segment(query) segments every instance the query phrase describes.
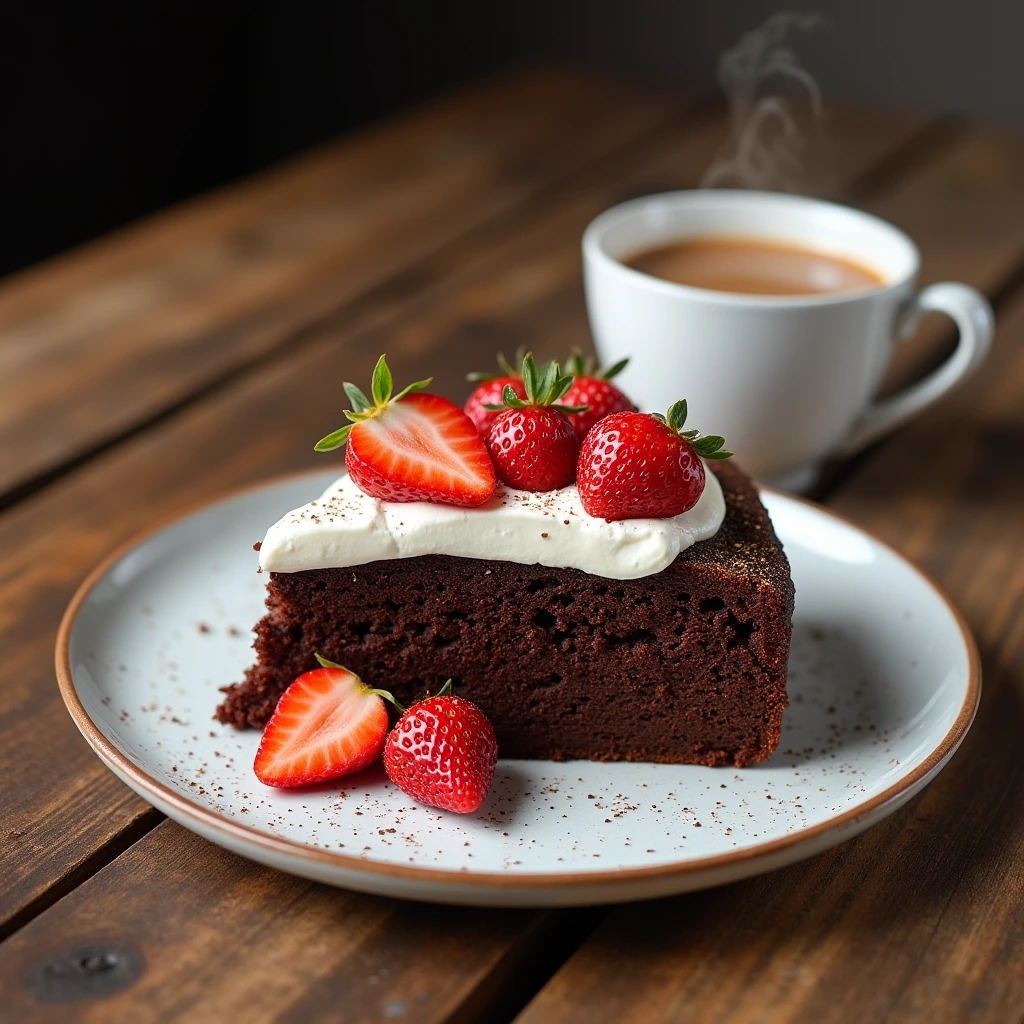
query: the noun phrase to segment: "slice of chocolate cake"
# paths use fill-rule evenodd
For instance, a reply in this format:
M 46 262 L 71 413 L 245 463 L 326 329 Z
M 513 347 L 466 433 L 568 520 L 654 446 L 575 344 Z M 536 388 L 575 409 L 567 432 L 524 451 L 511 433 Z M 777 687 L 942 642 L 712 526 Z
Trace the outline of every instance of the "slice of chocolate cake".
M 664 548 L 673 536 L 601 520 L 573 521 L 554 500 L 512 492 L 502 499 L 509 516 L 529 509 L 537 530 L 513 535 L 503 524 L 491 540 L 452 517 L 491 515 L 488 511 L 448 512 L 448 520 L 418 524 L 419 535 L 436 533 L 439 550 L 496 548 L 495 557 L 457 557 L 452 554 L 403 555 L 403 532 L 421 510 L 392 505 L 394 520 L 386 531 L 379 513 L 359 518 L 353 505 L 331 494 L 291 516 L 312 538 L 324 524 L 351 524 L 347 565 L 323 551 L 321 567 L 270 572 L 266 615 L 256 626 L 258 660 L 242 682 L 228 688 L 216 718 L 240 727 L 265 725 L 285 688 L 323 654 L 408 704 L 453 677 L 457 693 L 477 703 L 492 721 L 503 758 L 627 760 L 741 766 L 767 758 L 779 743 L 794 597 L 788 562 L 750 479 L 730 463 L 715 463 L 708 480 L 708 501 L 694 510 L 696 527 L 679 554 Z M 567 542 L 594 558 L 616 556 L 619 578 L 539 562 L 560 560 L 547 554 L 562 529 L 580 539 Z M 291 539 L 278 545 L 278 563 L 289 568 L 303 564 Z M 718 500 L 719 515 L 710 531 L 699 519 Z M 656 556 L 667 564 L 641 575 L 645 560 Z M 496 556 L 513 541 L 519 562 Z M 391 557 L 365 560 L 371 550 L 388 551 Z

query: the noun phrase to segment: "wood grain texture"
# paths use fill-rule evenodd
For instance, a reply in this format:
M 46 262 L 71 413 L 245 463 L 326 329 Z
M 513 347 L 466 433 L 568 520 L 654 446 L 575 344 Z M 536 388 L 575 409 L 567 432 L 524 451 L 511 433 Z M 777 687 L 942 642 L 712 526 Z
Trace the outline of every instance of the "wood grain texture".
M 240 484 L 302 466 L 325 465 L 308 444 L 338 425 L 341 377 L 366 381 L 377 353 L 386 349 L 398 377 L 409 380 L 435 373 L 438 388 L 459 400 L 465 395 L 465 370 L 490 364 L 497 349 L 513 350 L 521 341 L 552 355 L 589 342 L 583 309 L 578 240 L 585 224 L 602 209 L 630 193 L 694 184 L 722 139 L 723 123 L 716 115 L 695 121 L 684 119 L 575 180 L 573 186 L 537 199 L 515 227 L 502 226 L 480 236 L 476 257 L 438 263 L 436 284 L 415 298 L 392 302 L 387 292 L 326 321 L 285 359 L 260 367 L 225 390 L 118 447 L 0 517 L 0 548 L 9 553 L 0 564 L 0 630 L 9 653 L 0 669 L 0 770 L 5 778 L 3 820 L 18 838 L 0 846 L 0 868 L 6 883 L 0 893 L 0 922 L 17 914 L 143 812 L 146 804 L 127 793 L 77 736 L 52 682 L 50 648 L 61 610 L 88 569 L 120 542 L 153 523 Z M 867 138 L 857 167 L 877 158 L 914 127 L 885 132 L 885 146 Z
M 944 148 L 907 178 L 880 196 L 868 198 L 864 208 L 903 229 L 916 241 L 922 253 L 922 284 L 948 280 L 967 282 L 994 299 L 1024 264 L 1024 137 L 1004 135 L 983 128 L 966 128 L 950 135 Z M 886 380 L 885 392 L 895 391 L 935 367 L 950 350 L 956 337 L 947 318 L 934 314 L 925 320 L 917 337 L 901 345 Z
M 685 96 L 574 73 L 524 72 L 467 90 L 304 157 L 246 183 L 180 206 L 57 260 L 11 278 L 0 286 L 0 496 L 106 442 L 263 354 L 283 346 L 297 332 L 493 218 L 507 213 L 528 197 L 638 137 L 687 105 Z M 403 282 L 415 291 L 416 276 L 407 274 Z
M 1024 469 L 1019 451 L 1024 435 L 1024 295 L 1003 320 L 992 360 L 969 385 L 896 437 L 836 498 L 835 506 L 914 559 L 938 579 L 967 618 L 983 653 L 984 691 L 978 717 L 960 752 L 920 798 L 864 835 L 804 864 L 723 889 L 615 911 L 518 1019 L 519 1024 L 563 1022 L 780 1022 L 874 1020 L 921 1022 L 936 1020 L 1019 1021 L 1024 1010 L 1024 978 L 1015 967 L 1024 955 L 1024 814 L 1024 768 L 1019 753 L 1024 714 Z
M 508 975 L 508 968 L 529 972 L 533 960 L 549 951 L 546 939 L 554 924 L 552 915 L 534 911 L 495 911 L 405 903 L 333 889 L 253 864 L 209 844 L 167 820 L 126 853 L 0 947 L 1 1019 L 13 1021 L 224 1022 L 316 1021 L 375 1022 L 385 1020 L 447 1023 L 463 1004 L 471 1003 L 485 1020 L 502 990 L 495 980 Z M 145 961 L 139 978 L 121 992 L 53 1001 L 54 991 L 40 991 L 32 968 L 66 950 L 84 947 L 131 949 Z

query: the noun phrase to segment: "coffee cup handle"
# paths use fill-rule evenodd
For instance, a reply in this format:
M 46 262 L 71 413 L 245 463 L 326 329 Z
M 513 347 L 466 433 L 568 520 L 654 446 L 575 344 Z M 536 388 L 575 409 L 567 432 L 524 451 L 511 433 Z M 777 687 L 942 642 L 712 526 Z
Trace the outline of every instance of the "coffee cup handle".
M 944 282 L 931 285 L 915 295 L 901 312 L 896 327 L 896 338 L 902 340 L 913 334 L 924 314 L 932 311 L 944 313 L 955 322 L 959 333 L 958 344 L 947 360 L 923 379 L 895 394 L 870 404 L 862 414 L 842 447 L 840 454 L 850 455 L 909 419 L 944 395 L 980 365 L 989 350 L 994 328 L 993 311 L 987 299 L 974 288 L 960 283 Z

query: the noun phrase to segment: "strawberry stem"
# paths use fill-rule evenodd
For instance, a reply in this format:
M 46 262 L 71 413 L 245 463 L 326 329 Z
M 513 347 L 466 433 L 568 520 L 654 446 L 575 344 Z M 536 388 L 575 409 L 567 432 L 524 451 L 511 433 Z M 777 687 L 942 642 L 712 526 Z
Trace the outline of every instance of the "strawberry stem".
M 400 400 L 410 393 L 424 390 L 431 382 L 431 378 L 411 384 L 398 393 L 393 395 L 393 378 L 386 362 L 386 356 L 382 353 L 373 371 L 371 386 L 372 402 L 361 389 L 351 382 L 343 382 L 343 388 L 352 406 L 352 410 L 344 410 L 344 415 L 350 422 L 317 442 L 314 449 L 319 452 L 331 451 L 345 444 L 352 425 L 378 415 L 391 404 Z
M 314 656 L 321 667 L 326 668 L 340 669 L 344 671 L 348 671 L 345 667 L 324 657 L 317 651 Z
M 406 708 L 388 691 L 381 689 L 366 686 L 366 692 L 377 695 L 388 701 L 398 710 L 400 714 L 405 712 Z M 338 669 L 356 675 L 343 666 L 328 659 L 322 656 L 319 652 L 315 652 L 314 656 L 321 667 L 326 668 Z M 361 678 L 357 676 L 355 677 L 362 682 Z
M 540 369 L 530 352 L 523 357 L 522 377 L 527 399 L 521 399 L 510 385 L 506 385 L 502 394 L 502 404 L 495 405 L 487 404 L 483 407 L 489 411 L 500 411 L 506 408 L 525 408 L 529 406 L 554 406 L 571 388 L 574 381 L 573 375 L 563 373 L 557 361 L 551 360 Z M 574 407 L 558 405 L 558 409 L 567 415 L 585 411 L 590 407 L 585 405 Z
M 652 414 L 689 442 L 697 454 L 707 460 L 723 460 L 732 457 L 733 453 L 724 449 L 725 439 L 720 435 L 703 435 L 696 429 L 683 430 L 688 411 L 687 402 L 683 399 L 673 404 L 668 410 L 667 416 L 657 413 Z
M 606 369 L 595 369 L 595 362 L 593 358 L 584 356 L 581 349 L 574 347 L 565 365 L 565 371 L 576 377 L 587 376 L 606 381 L 610 380 L 622 371 L 629 362 L 629 357 L 624 358 Z
M 497 356 L 497 361 L 502 374 L 475 371 L 468 373 L 466 377 L 467 381 L 475 383 L 485 382 L 496 378 L 502 375 L 521 379 L 521 374 L 507 359 L 504 354 L 499 352 Z M 525 347 L 521 345 L 516 348 L 514 356 L 514 362 L 517 366 L 522 363 L 525 352 Z
M 390 692 L 382 689 L 374 688 L 369 688 L 369 692 L 381 697 L 390 703 L 398 710 L 399 714 L 404 714 L 407 708 L 400 703 Z

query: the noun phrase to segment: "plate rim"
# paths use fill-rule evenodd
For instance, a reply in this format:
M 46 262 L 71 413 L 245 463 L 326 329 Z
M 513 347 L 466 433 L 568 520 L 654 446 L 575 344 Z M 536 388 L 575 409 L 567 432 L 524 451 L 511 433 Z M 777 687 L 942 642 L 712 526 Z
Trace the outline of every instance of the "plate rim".
M 539 872 L 514 873 L 478 872 L 377 862 L 306 845 L 227 818 L 197 804 L 134 763 L 105 737 L 88 713 L 75 688 L 70 661 L 70 638 L 79 610 L 111 568 L 136 549 L 183 520 L 257 490 L 274 487 L 305 476 L 324 476 L 325 470 L 303 469 L 236 486 L 216 497 L 188 506 L 118 545 L 100 561 L 79 585 L 63 613 L 55 642 L 55 668 L 61 696 L 78 729 L 105 765 L 130 779 L 138 795 L 149 794 L 175 809 L 181 820 L 191 820 L 214 832 L 226 832 L 237 843 L 254 846 L 269 854 L 380 879 L 396 879 L 413 884 L 452 885 L 461 889 L 572 889 L 692 876 L 767 858 L 793 847 L 814 842 L 830 833 L 842 833 L 866 817 L 875 817 L 887 805 L 918 787 L 946 763 L 961 743 L 976 716 L 981 694 L 981 663 L 976 641 L 961 612 L 930 575 L 891 546 L 845 516 L 809 499 L 757 484 L 759 493 L 799 504 L 860 533 L 904 564 L 941 600 L 953 618 L 968 656 L 968 679 L 964 700 L 949 731 L 916 768 L 862 805 L 797 832 L 743 849 L 660 865 L 565 873 Z

